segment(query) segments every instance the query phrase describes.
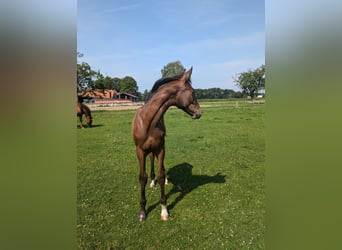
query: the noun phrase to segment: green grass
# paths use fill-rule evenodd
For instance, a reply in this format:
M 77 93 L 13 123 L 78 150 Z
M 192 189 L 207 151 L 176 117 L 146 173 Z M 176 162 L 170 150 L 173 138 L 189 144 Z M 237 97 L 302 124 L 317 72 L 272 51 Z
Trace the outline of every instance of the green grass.
M 135 153 L 135 148 L 131 135 L 131 122 L 135 111 L 101 111 L 93 112 L 94 129 L 78 129 L 78 163 L 77 168 L 78 176 L 77 223 L 78 249 L 264 249 L 265 217 L 265 164 L 264 103 L 252 105 L 248 102 L 225 101 L 215 102 L 201 102 L 203 114 L 200 120 L 193 120 L 179 109 L 170 108 L 165 115 L 165 120 L 167 132 L 165 164 L 168 177 L 171 183 L 166 188 L 170 218 L 166 222 L 160 220 L 160 190 L 158 184 L 154 189 L 146 188 L 148 218 L 142 223 L 138 222 L 139 200 L 138 162 Z

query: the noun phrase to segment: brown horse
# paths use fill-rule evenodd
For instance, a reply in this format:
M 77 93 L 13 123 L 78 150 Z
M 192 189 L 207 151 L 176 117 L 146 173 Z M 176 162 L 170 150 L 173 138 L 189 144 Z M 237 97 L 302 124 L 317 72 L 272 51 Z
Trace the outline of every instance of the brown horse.
M 165 78 L 156 81 L 152 89 L 152 94 L 143 106 L 138 109 L 132 123 L 132 133 L 134 142 L 136 146 L 136 152 L 140 167 L 139 177 L 141 188 L 141 194 L 139 220 L 143 222 L 146 218 L 146 204 L 145 189 L 147 181 L 146 164 L 146 158 L 148 154 L 151 162 L 151 172 L 152 186 L 154 182 L 154 158 L 157 157 L 158 166 L 157 177 L 161 190 L 161 220 L 167 220 L 169 216 L 166 205 L 166 199 L 164 187 L 166 178 L 165 174 L 164 159 L 165 154 L 164 139 L 166 131 L 163 118 L 164 114 L 170 106 L 175 106 L 181 109 L 190 115 L 193 119 L 197 119 L 201 117 L 201 109 L 194 94 L 194 90 L 191 85 L 190 76 L 191 78 L 192 69 L 178 76 Z
M 83 128 L 82 119 L 83 114 L 85 115 L 87 124 L 88 124 L 88 127 L 92 127 L 92 118 L 90 109 L 84 104 L 83 103 L 83 98 L 80 96 L 78 96 L 77 103 L 77 116 L 79 117 L 80 123 L 80 127 Z

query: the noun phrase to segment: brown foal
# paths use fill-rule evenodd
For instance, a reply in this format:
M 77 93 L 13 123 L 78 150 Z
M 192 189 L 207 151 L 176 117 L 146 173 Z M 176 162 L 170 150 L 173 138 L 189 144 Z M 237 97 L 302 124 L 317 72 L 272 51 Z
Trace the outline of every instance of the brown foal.
M 164 163 L 165 150 L 164 146 L 165 142 L 164 139 L 166 131 L 163 118 L 164 114 L 170 106 L 175 106 L 181 109 L 190 115 L 193 119 L 197 119 L 201 117 L 201 110 L 194 93 L 194 89 L 192 88 L 190 79 L 192 72 L 192 68 L 178 76 L 163 78 L 157 81 L 153 86 L 151 95 L 144 105 L 137 110 L 132 123 L 132 133 L 134 142 L 136 146 L 136 152 L 140 167 L 139 177 L 141 188 L 141 192 L 139 220 L 144 221 L 147 215 L 145 207 L 146 203 L 145 188 L 147 183 L 146 162 L 146 158 L 148 154 L 151 162 L 151 178 L 154 182 L 154 158 L 157 159 L 158 166 L 157 177 L 161 191 L 161 220 L 167 220 L 169 216 L 166 205 L 167 202 L 164 188 L 166 177 Z

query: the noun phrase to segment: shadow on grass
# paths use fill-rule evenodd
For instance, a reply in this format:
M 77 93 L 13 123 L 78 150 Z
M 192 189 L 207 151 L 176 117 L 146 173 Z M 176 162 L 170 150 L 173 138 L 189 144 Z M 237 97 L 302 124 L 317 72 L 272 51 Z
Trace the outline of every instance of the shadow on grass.
M 173 186 L 171 190 L 166 194 L 167 200 L 171 196 L 175 194 L 180 193 L 173 202 L 167 206 L 168 210 L 172 210 L 185 196 L 197 188 L 203 185 L 211 183 L 224 183 L 226 175 L 221 175 L 221 173 L 216 173 L 218 174 L 212 176 L 204 175 L 193 175 L 192 172 L 193 166 L 188 163 L 182 163 L 170 168 L 167 172 L 167 177 L 169 181 Z M 150 206 L 147 210 L 147 214 L 153 210 L 156 206 L 160 204 L 159 202 Z
M 92 125 L 92 127 L 90 127 L 87 125 L 83 124 L 83 127 L 86 128 L 91 128 L 89 129 L 99 127 L 101 127 L 105 125 L 99 124 Z M 77 128 L 81 129 L 80 125 L 77 125 Z

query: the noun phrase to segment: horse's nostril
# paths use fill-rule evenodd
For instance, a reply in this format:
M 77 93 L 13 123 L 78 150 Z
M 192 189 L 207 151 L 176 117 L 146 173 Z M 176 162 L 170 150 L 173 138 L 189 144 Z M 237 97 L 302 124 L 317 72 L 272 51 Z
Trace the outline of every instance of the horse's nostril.
M 195 114 L 193 116 L 194 119 L 199 119 L 201 116 L 201 112 L 195 112 Z

